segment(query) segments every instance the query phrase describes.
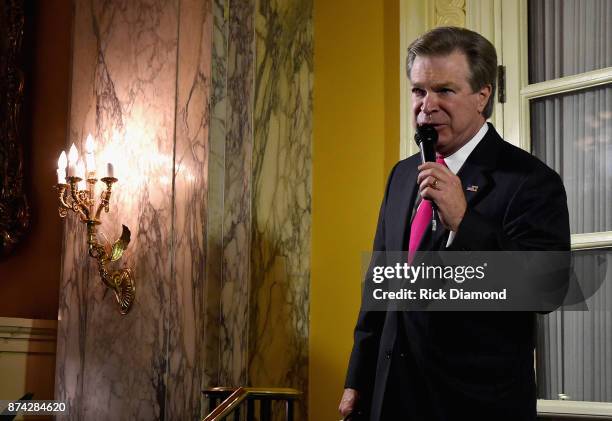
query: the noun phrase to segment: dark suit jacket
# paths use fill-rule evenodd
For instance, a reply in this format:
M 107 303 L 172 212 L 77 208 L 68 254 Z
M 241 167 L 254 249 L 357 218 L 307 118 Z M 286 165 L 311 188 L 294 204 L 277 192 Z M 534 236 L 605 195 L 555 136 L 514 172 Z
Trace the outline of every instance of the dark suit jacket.
M 363 396 L 362 403 L 372 420 L 450 420 L 461 419 L 514 420 L 534 420 L 536 415 L 536 396 L 533 359 L 535 328 L 535 314 L 526 312 L 378 312 L 361 310 L 358 318 L 345 386 L 359 390 Z M 468 207 L 450 249 L 464 250 L 570 250 L 569 222 L 565 190 L 559 175 L 530 154 L 504 141 L 490 124 L 487 134 L 468 158 L 458 174 L 463 184 Z M 380 211 L 373 249 L 377 251 L 394 251 L 407 250 L 411 214 L 417 195 L 416 177 L 420 158 L 416 155 L 397 163 L 391 173 Z M 444 229 L 441 234 L 437 247 L 445 248 Z M 478 192 L 465 190 L 469 186 L 478 186 Z

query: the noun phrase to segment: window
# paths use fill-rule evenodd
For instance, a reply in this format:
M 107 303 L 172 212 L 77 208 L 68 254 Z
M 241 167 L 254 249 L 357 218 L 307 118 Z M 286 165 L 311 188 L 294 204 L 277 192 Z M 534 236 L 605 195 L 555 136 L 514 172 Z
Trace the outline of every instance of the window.
M 540 158 L 561 175 L 568 195 L 574 266 L 585 296 L 588 310 L 569 307 L 540 318 L 536 363 L 539 397 L 543 399 L 598 402 L 612 402 L 612 293 L 608 271 L 612 261 L 612 69 L 612 3 L 607 0 L 524 0 L 506 3 L 505 7 L 519 8 L 519 52 L 503 50 L 504 59 L 520 63 L 518 79 L 522 82 L 513 92 L 518 98 L 519 112 L 519 144 Z M 516 114 L 504 116 L 504 128 L 509 127 Z M 512 34 L 503 33 L 504 40 Z

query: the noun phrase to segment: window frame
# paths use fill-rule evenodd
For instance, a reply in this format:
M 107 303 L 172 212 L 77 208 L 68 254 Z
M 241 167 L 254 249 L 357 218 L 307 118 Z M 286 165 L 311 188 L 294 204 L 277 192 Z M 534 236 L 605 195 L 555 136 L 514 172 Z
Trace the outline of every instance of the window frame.
M 529 84 L 528 75 L 528 7 L 527 0 L 506 0 L 503 4 L 501 11 L 505 23 L 514 22 L 506 27 L 517 28 L 520 30 L 502 30 L 503 43 L 505 47 L 500 55 L 506 68 L 507 85 L 506 83 L 507 102 L 504 106 L 503 115 L 505 131 L 504 138 L 514 144 L 529 152 L 531 147 L 530 101 L 534 99 L 576 91 L 612 83 L 612 67 L 600 69 L 537 83 Z M 602 231 L 577 234 L 572 234 L 571 239 L 572 251 L 612 247 L 612 231 Z M 519 122 L 518 127 L 511 122 Z

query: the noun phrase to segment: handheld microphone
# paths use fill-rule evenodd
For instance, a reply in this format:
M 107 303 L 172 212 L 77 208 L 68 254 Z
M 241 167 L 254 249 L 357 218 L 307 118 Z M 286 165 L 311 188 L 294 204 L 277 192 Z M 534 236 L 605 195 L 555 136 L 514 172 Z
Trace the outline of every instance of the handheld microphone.
M 420 150 L 421 159 L 422 163 L 431 162 L 436 162 L 435 146 L 438 139 L 438 133 L 432 125 L 423 125 L 417 126 L 414 138 Z M 436 232 L 437 226 L 436 214 L 437 208 L 436 203 L 432 201 L 432 230 Z
M 434 127 L 430 125 L 422 125 L 417 127 L 416 132 L 414 138 L 416 142 L 420 149 L 422 163 L 429 162 L 436 162 L 435 150 L 435 146 L 437 142 L 438 138 L 438 134 Z

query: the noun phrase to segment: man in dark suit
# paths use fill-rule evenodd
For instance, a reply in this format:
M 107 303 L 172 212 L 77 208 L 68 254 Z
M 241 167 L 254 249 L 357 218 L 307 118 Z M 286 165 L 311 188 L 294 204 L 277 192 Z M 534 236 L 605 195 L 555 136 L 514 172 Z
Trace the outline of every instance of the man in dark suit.
M 375 251 L 424 250 L 570 250 L 569 221 L 565 191 L 560 177 L 535 157 L 503 140 L 491 125 L 486 123 L 492 112 L 497 67 L 496 50 L 485 38 L 464 28 L 436 28 L 413 42 L 409 48 L 407 66 L 412 87 L 413 125 L 432 124 L 438 134 L 436 150 L 439 162 L 422 164 L 417 154 L 396 164 L 390 175 L 381 208 L 373 247 Z M 344 416 L 355 417 L 358 412 L 371 421 L 436 420 L 536 420 L 536 395 L 533 358 L 536 316 L 531 312 L 393 312 L 367 311 L 362 304 L 354 335 L 354 343 L 339 411 Z M 433 232 L 430 225 L 423 233 L 415 227 L 424 206 L 431 216 L 431 201 L 435 202 L 442 227 Z

